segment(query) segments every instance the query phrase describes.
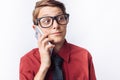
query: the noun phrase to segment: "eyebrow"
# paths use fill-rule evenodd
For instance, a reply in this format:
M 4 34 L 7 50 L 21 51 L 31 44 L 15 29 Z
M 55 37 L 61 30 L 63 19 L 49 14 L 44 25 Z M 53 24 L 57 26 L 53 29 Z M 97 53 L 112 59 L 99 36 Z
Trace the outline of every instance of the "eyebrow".
M 44 17 L 51 16 L 49 14 L 45 14 L 40 17 Z M 63 12 L 58 12 L 57 15 L 53 15 L 55 16 L 63 14 Z M 53 17 L 52 15 L 51 17 Z

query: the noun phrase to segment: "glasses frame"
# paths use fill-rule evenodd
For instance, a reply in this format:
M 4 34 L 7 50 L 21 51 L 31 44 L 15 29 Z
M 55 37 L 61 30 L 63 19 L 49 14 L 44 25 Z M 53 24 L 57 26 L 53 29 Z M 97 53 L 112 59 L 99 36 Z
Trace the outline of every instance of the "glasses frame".
M 63 14 L 59 15 L 53 17 L 49 16 L 38 18 L 37 19 L 37 26 L 39 23 L 41 27 L 44 28 L 48 28 L 52 26 L 55 19 L 56 21 L 59 25 L 64 25 L 68 24 L 69 20 L 69 14 L 65 13 L 67 14 Z M 40 22 L 41 19 L 46 18 L 48 18 L 46 17 L 52 18 L 52 22 L 50 26 L 46 27 L 42 26 L 42 24 Z M 66 22 L 67 20 L 66 24 L 60 24 L 58 20 L 57 21 L 57 17 L 62 16 L 62 15 L 66 16 Z

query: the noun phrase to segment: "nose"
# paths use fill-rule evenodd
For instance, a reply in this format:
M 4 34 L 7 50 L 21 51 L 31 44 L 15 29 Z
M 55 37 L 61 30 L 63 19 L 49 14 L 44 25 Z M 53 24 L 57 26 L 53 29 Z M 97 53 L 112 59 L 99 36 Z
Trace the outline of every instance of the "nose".
M 55 19 L 54 18 L 53 25 L 53 29 L 55 29 L 59 28 L 59 25 Z

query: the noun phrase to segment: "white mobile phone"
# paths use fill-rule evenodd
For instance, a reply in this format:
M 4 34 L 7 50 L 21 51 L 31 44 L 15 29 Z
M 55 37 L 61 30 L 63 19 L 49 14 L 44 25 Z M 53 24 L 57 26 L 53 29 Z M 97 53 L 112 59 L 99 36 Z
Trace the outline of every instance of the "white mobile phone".
M 40 36 L 44 34 L 43 33 L 41 29 L 37 26 L 35 28 L 36 33 L 35 34 L 36 39 L 38 40 L 38 34 L 40 34 Z M 53 48 L 52 49 L 51 47 L 50 52 L 52 55 Z M 49 41 L 48 44 L 51 44 Z
M 44 34 L 43 33 L 39 27 L 37 25 L 35 28 L 36 33 L 35 34 L 36 39 L 38 40 L 38 34 L 40 34 L 40 36 Z

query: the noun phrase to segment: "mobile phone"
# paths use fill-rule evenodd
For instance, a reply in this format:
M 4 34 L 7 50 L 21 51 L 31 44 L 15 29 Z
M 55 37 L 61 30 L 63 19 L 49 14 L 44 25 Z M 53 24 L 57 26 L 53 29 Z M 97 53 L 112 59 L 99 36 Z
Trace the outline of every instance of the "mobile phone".
M 38 34 L 40 34 L 40 36 L 44 34 L 43 33 L 39 27 L 37 25 L 35 28 L 36 33 L 35 31 L 35 36 L 38 41 Z
M 38 41 L 38 34 L 40 34 L 40 36 L 44 34 L 43 33 L 41 29 L 37 26 L 35 28 L 36 33 L 35 31 L 35 36 Z M 53 48 L 52 49 L 51 47 L 50 52 L 52 55 Z M 52 43 L 48 42 L 48 45 Z

